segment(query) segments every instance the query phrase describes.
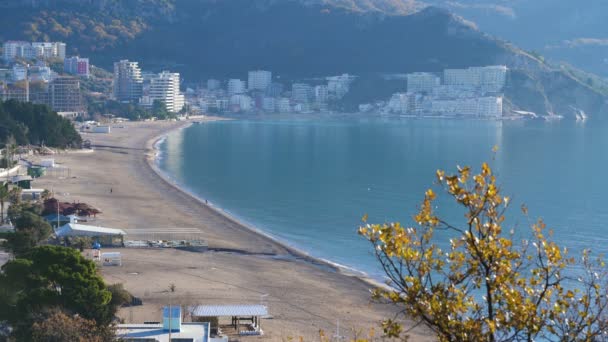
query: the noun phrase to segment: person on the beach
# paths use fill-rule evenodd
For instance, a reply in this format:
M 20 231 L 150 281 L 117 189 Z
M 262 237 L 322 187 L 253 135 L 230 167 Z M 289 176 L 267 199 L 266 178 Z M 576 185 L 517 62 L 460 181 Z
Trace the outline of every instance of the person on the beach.
M 113 191 L 113 188 L 110 188 L 110 193 L 114 192 Z

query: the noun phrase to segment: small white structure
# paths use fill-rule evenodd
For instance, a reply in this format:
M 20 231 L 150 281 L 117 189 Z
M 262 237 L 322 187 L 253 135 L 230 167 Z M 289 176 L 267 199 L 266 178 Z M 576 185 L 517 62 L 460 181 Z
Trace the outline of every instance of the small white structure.
M 42 159 L 39 164 L 40 166 L 44 167 L 51 168 L 55 167 L 55 160 L 53 159 Z
M 166 307 L 163 310 L 163 319 L 162 324 L 121 324 L 117 325 L 117 336 L 119 340 L 132 341 L 148 341 L 169 342 L 171 336 L 171 341 L 179 341 L 206 342 L 211 341 L 209 330 L 209 323 L 184 323 L 181 319 L 181 307 L 178 306 L 170 308 Z
M 119 252 L 104 252 L 103 254 L 102 252 L 100 258 L 103 266 L 122 266 L 122 262 L 121 253 Z

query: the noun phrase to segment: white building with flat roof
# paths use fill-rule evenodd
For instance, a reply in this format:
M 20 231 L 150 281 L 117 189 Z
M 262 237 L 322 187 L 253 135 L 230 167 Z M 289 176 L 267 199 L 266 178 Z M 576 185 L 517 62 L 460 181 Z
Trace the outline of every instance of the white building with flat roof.
M 160 101 L 164 103 L 169 113 L 179 113 L 183 108 L 185 103 L 184 96 L 180 91 L 180 74 L 167 71 L 163 71 L 150 79 L 149 98 L 152 104 L 156 101 Z
M 147 341 L 164 342 L 178 341 L 199 342 L 206 342 L 217 341 L 210 337 L 210 324 L 207 322 L 200 322 L 186 323 L 182 321 L 182 312 L 179 306 L 169 308 L 167 307 L 163 308 L 163 318 L 162 323 L 154 324 L 118 324 L 116 327 L 116 335 L 119 340 L 132 342 L 136 341 L 149 342 Z
M 448 69 L 444 70 L 444 85 L 453 86 L 467 87 L 476 89 L 480 89 L 483 93 L 492 92 L 500 92 L 504 87 L 506 82 L 507 66 L 488 66 L 484 67 L 472 67 L 465 69 Z
M 440 86 L 440 78 L 434 74 L 430 73 L 422 72 L 416 72 L 418 73 L 407 74 L 407 91 L 415 93 L 431 93 L 435 87 Z
M 250 91 L 254 90 L 258 90 L 265 91 L 269 87 L 272 82 L 272 73 L 269 71 L 259 70 L 254 71 L 249 71 L 248 76 L 248 88 Z
M 290 100 L 291 99 L 284 97 L 280 98 L 275 101 L 276 105 L 276 111 L 280 113 L 290 113 L 292 110 Z
M 228 88 L 227 86 L 228 93 L 229 95 L 242 94 L 246 92 L 246 82 L 239 79 L 230 79 L 228 82 Z
M 303 83 L 294 83 L 292 86 L 292 99 L 297 102 L 302 103 L 309 103 L 313 96 L 313 89 L 311 85 Z

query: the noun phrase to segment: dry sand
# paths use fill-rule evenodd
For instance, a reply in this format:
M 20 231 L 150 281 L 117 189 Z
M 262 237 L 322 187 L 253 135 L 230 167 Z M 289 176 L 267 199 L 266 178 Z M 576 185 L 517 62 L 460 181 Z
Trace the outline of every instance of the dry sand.
M 127 322 L 158 321 L 160 317 L 160 307 L 169 303 L 168 287 L 173 282 L 177 288 L 170 301 L 184 305 L 207 304 L 267 304 L 273 318 L 262 321 L 264 337 L 246 337 L 242 340 L 284 341 L 291 337 L 304 337 L 305 341 L 318 340 L 318 331 L 323 330 L 333 336 L 339 319 L 342 335 L 353 337 L 354 330 L 366 333 L 372 328 L 379 332 L 378 325 L 382 318 L 394 316 L 396 308 L 370 302 L 370 283 L 299 256 L 285 247 L 216 212 L 162 179 L 149 164 L 154 155 L 152 143 L 164 133 L 184 126 L 183 122 L 143 122 L 112 125 L 112 134 L 85 134 L 82 138 L 91 140 L 96 151 L 92 153 L 65 153 L 54 156 L 56 162 L 70 170 L 62 172 L 51 172 L 34 183 L 34 187 L 52 189 L 61 200 L 85 202 L 103 211 L 94 224 L 128 230 L 154 228 L 173 229 L 195 227 L 209 244 L 210 252 L 198 253 L 166 249 L 119 249 L 123 256 L 123 267 L 104 267 L 101 272 L 108 283 L 121 283 L 134 295 L 143 299 L 144 306 L 122 309 L 119 315 Z M 411 334 L 413 340 L 430 340 L 428 330 L 417 327 Z

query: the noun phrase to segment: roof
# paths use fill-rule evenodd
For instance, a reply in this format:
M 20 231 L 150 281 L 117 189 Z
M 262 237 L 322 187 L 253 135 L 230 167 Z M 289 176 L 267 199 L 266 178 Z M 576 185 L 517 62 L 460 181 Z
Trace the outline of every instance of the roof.
M 55 233 L 58 237 L 73 236 L 86 236 L 93 237 L 104 236 L 127 235 L 124 231 L 120 229 L 108 228 L 96 226 L 92 226 L 73 223 L 69 223 L 64 225 L 57 229 Z
M 62 215 L 54 213 L 55 214 L 50 214 L 43 217 L 46 221 L 49 221 L 54 223 L 58 220 L 61 222 L 69 222 L 71 221 L 69 217 Z
M 196 306 L 190 308 L 192 316 L 205 317 L 216 317 L 239 316 L 243 317 L 246 316 L 264 316 L 268 315 L 268 310 L 266 306 L 262 305 L 202 305 Z
M 162 324 L 118 324 L 116 333 L 119 340 L 155 339 L 156 341 L 163 342 L 169 342 L 169 334 L 168 330 L 164 330 Z M 179 332 L 175 331 L 171 332 L 171 339 L 192 339 L 193 342 L 207 342 L 209 339 L 209 322 L 199 323 L 182 323 Z

